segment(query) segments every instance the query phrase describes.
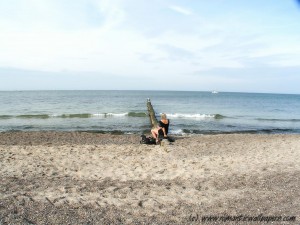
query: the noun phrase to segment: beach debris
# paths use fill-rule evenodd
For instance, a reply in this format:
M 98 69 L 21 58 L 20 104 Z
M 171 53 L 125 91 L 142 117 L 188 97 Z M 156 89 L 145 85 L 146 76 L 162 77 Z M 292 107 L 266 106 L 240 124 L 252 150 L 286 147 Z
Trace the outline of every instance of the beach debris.
M 54 203 L 52 203 L 48 197 L 45 197 L 45 198 L 51 205 L 55 206 Z

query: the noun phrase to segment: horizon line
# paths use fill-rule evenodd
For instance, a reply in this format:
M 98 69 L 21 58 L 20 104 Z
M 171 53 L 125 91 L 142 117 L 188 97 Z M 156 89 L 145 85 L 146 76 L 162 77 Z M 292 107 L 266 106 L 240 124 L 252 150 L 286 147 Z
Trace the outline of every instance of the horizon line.
M 219 95 L 219 93 L 236 93 L 255 94 L 275 94 L 282 95 L 280 94 L 293 95 L 300 95 L 300 93 L 288 93 L 268 92 L 256 92 L 248 91 L 244 92 L 240 91 L 235 91 L 209 90 L 153 90 L 149 89 L 145 90 L 135 89 L 16 89 L 14 90 L 0 90 L 0 92 L 23 92 L 48 91 L 94 91 L 139 91 L 162 92 L 210 92 L 217 91 Z

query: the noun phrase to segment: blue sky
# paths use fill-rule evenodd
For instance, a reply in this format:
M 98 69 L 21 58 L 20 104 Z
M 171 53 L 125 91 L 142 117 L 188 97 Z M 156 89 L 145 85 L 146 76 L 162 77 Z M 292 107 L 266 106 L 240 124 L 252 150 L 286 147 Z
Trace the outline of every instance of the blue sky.
M 77 89 L 92 90 L 182 90 L 205 91 L 213 90 L 226 91 L 285 93 L 300 93 L 300 6 L 297 0 L 184 0 L 75 0 L 10 0 L 0 2 L 0 90 L 72 90 Z

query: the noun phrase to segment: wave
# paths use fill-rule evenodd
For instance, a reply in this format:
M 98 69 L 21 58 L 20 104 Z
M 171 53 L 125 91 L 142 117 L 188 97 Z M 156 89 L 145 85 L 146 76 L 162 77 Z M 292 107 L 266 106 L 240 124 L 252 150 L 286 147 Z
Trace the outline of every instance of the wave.
M 52 117 L 67 118 L 89 118 L 93 116 L 93 114 L 85 113 L 81 114 L 63 114 L 58 116 L 54 116 Z
M 274 119 L 260 118 L 256 118 L 256 120 L 261 121 L 269 121 L 273 122 L 271 121 L 276 122 L 300 122 L 300 119 Z
M 65 114 L 52 116 L 52 117 L 65 118 L 83 118 L 100 117 L 104 117 L 102 118 L 111 117 L 120 117 L 125 116 L 128 114 L 126 113 L 97 113 L 93 114 L 87 113 L 83 113 L 81 114 Z
M 147 114 L 143 112 L 128 112 L 126 113 L 102 113 L 92 114 L 92 116 L 97 117 L 127 117 L 125 116 L 132 117 L 147 117 Z
M 143 112 L 129 112 L 128 115 L 130 117 L 146 117 L 149 115 L 147 113 Z
M 215 119 L 222 119 L 227 117 L 220 114 L 216 114 L 215 117 Z
M 125 113 L 86 113 L 64 114 L 33 114 L 11 115 L 0 115 L 0 119 L 10 119 L 14 118 L 23 119 L 40 119 L 59 118 L 67 119 L 76 118 L 86 118 L 99 117 L 103 118 L 114 117 L 148 117 L 148 114 L 145 112 L 127 112 Z M 220 114 L 185 114 L 175 113 L 173 114 L 167 114 L 168 119 L 169 118 L 179 118 L 200 119 L 205 119 L 209 118 L 216 119 L 222 119 L 227 117 Z M 155 116 L 160 117 L 160 113 Z
M 228 131 L 224 130 L 201 130 L 191 129 L 193 130 L 187 129 L 183 129 L 179 131 L 181 132 L 169 132 L 173 134 L 184 135 L 203 134 L 275 134 L 294 133 L 299 133 L 300 130 L 298 129 L 293 129 L 275 128 L 273 129 L 256 129 L 250 130 L 252 129 L 246 130 L 232 130 Z
M 60 118 L 82 118 L 101 117 L 105 117 L 103 118 L 110 117 L 121 117 L 125 116 L 134 117 L 145 117 L 148 115 L 145 113 L 140 113 L 130 112 L 128 113 L 97 113 L 93 114 L 89 113 L 66 114 L 57 115 L 57 114 L 32 114 L 12 115 L 0 115 L 0 121 L 1 119 L 3 120 L 15 118 L 22 119 L 41 119 Z
M 55 115 L 43 114 L 26 114 L 22 115 L 12 116 L 7 117 L 7 119 L 13 118 L 26 119 L 43 119 L 56 118 L 54 117 L 61 118 L 88 118 L 93 116 L 93 114 L 84 113 L 82 114 L 65 114 L 59 115 L 53 114 Z
M 27 114 L 23 115 L 17 115 L 16 118 L 29 119 L 46 119 L 50 118 L 50 116 L 46 114 L 42 114 L 30 115 Z
M 9 119 L 13 118 L 13 116 L 7 115 L 0 115 L 0 119 Z
M 174 114 L 167 114 L 167 117 L 172 118 L 194 118 L 205 119 L 207 118 L 222 119 L 227 117 L 220 114 L 180 114 L 176 113 Z
M 95 114 L 91 114 L 95 117 L 105 117 L 103 118 L 110 117 L 122 117 L 127 116 L 127 113 L 97 113 Z

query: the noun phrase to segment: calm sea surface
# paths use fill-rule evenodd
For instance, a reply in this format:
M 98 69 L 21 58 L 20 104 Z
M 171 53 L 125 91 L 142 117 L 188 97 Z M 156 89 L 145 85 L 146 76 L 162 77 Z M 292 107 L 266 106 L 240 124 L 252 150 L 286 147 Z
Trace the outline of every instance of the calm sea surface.
M 68 131 L 86 131 L 116 133 L 143 133 L 149 131 L 150 125 L 146 104 L 147 98 L 150 98 L 158 118 L 160 113 L 166 113 L 171 122 L 170 133 L 176 134 L 235 133 L 243 132 L 252 133 L 300 133 L 300 95 L 238 93 L 220 93 L 214 94 L 210 92 L 152 91 L 13 91 L 9 92 L 0 92 L 0 131 L 34 131 L 45 130 Z

